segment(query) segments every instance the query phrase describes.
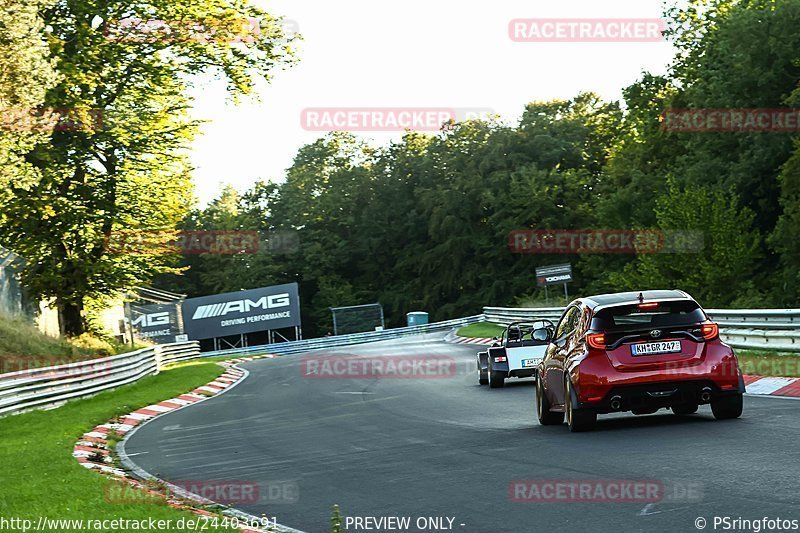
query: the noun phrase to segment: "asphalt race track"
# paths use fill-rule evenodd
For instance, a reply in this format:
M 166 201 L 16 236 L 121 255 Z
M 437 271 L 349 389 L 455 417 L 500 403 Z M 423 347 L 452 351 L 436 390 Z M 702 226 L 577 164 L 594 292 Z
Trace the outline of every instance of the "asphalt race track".
M 339 503 L 343 515 L 354 517 L 411 517 L 411 532 L 418 517 L 450 517 L 455 531 L 482 532 L 585 531 L 697 531 L 695 520 L 704 517 L 707 531 L 714 531 L 713 516 L 759 520 L 763 518 L 800 519 L 800 401 L 746 396 L 742 419 L 716 422 L 707 406 L 694 415 L 680 418 L 664 410 L 650 416 L 602 415 L 594 432 L 570 435 L 566 427 L 541 427 L 535 419 L 534 387 L 530 380 L 511 380 L 503 390 L 479 386 L 474 374 L 475 347 L 442 343 L 438 334 L 327 351 L 323 353 L 381 356 L 453 357 L 459 362 L 455 376 L 423 379 L 388 379 L 360 378 L 308 379 L 300 369 L 304 354 L 244 363 L 251 376 L 224 395 L 154 420 L 134 433 L 125 450 L 140 467 L 167 480 L 245 480 L 290 491 L 262 491 L 261 502 L 236 506 L 255 515 L 275 516 L 280 523 L 308 532 L 330 532 L 331 505 Z M 508 486 L 515 480 L 648 480 L 663 483 L 667 497 L 658 502 L 518 503 L 511 500 Z M 377 531 L 350 526 L 346 531 Z

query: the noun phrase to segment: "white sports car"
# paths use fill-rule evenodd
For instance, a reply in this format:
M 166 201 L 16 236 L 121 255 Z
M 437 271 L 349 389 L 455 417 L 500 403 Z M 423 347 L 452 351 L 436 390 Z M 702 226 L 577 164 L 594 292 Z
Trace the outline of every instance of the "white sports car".
M 513 322 L 507 326 L 502 335 L 486 351 L 478 353 L 477 363 L 478 373 L 478 380 L 481 385 L 489 384 L 491 388 L 499 388 L 504 386 L 505 379 L 509 377 L 535 377 L 537 370 L 537 366 L 542 359 L 552 337 L 555 325 L 548 319 L 534 319 L 536 320 Z

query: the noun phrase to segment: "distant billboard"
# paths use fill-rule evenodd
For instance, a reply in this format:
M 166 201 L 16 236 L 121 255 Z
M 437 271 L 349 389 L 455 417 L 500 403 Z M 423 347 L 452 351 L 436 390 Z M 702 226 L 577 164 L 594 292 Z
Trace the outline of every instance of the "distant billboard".
M 280 285 L 184 300 L 182 307 L 184 329 L 190 340 L 200 340 L 254 332 L 300 326 L 300 308 L 297 282 Z
M 536 277 L 538 286 L 545 286 L 570 282 L 572 281 L 572 275 L 571 264 L 562 264 L 558 265 L 552 265 L 544 267 L 540 267 L 536 268 Z
M 176 342 L 176 336 L 180 336 L 183 332 L 181 327 L 178 304 L 174 303 L 166 304 L 147 304 L 143 305 L 129 304 L 129 319 L 136 336 L 160 344 Z

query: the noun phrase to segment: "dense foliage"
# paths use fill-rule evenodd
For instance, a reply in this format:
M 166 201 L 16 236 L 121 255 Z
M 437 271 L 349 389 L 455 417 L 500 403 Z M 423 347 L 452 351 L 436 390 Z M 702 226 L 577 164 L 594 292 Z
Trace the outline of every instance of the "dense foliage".
M 32 170 L 6 180 L 0 203 L 0 232 L 2 244 L 28 259 L 23 281 L 35 297 L 55 299 L 64 333 L 78 336 L 86 327 L 84 308 L 87 299 L 97 299 L 148 281 L 156 273 L 169 271 L 175 255 L 110 245 L 132 234 L 168 241 L 177 223 L 187 215 L 193 200 L 187 151 L 197 125 L 188 118 L 188 89 L 198 73 L 216 73 L 226 80 L 232 97 L 251 93 L 256 79 L 269 79 L 275 67 L 290 60 L 290 41 L 285 39 L 279 20 L 242 0 L 211 1 L 155 0 L 132 4 L 115 0 L 86 1 L 80 0 L 18 0 L 20 4 L 2 15 L 0 37 L 19 45 L 0 53 L 0 72 L 6 73 L 6 66 L 21 67 L 9 74 L 12 83 L 22 79 L 37 89 L 20 88 L 25 98 L 7 98 L 6 84 L 0 79 L 0 102 L 7 117 L 12 106 L 26 115 L 55 114 L 56 124 L 46 132 L 15 121 L 0 152 L 0 156 L 23 158 Z M 242 31 L 248 21 L 256 21 L 258 31 Z
M 623 102 L 605 102 L 588 92 L 567 100 L 528 103 L 518 124 L 510 126 L 498 121 L 474 121 L 448 125 L 439 135 L 406 134 L 401 141 L 380 149 L 371 148 L 350 134 L 332 133 L 300 150 L 283 183 L 259 183 L 241 196 L 228 187 L 205 211 L 194 214 L 190 223 L 208 228 L 258 229 L 268 237 L 282 231 L 296 231 L 301 246 L 293 254 L 267 245 L 257 254 L 194 257 L 186 277 L 161 277 L 160 285 L 195 295 L 298 280 L 306 309 L 305 330 L 328 331 L 330 318 L 327 307 L 380 301 L 386 306 L 389 322 L 400 325 L 407 311 L 426 310 L 439 319 L 480 312 L 482 305 L 508 305 L 542 298 L 534 283 L 535 266 L 571 261 L 576 275 L 570 291 L 577 294 L 658 287 L 686 289 L 708 306 L 794 306 L 798 303 L 800 246 L 800 152 L 792 135 L 783 133 L 673 132 L 663 129 L 661 114 L 668 108 L 782 108 L 798 103 L 800 72 L 800 3 L 793 1 L 694 1 L 687 7 L 670 11 L 671 33 L 679 52 L 667 77 L 644 74 L 638 82 L 625 89 Z M 513 253 L 506 244 L 510 230 L 529 229 L 633 228 L 702 231 L 702 249 L 697 253 L 543 255 Z
M 284 179 L 259 182 L 241 194 L 228 187 L 203 210 L 191 210 L 190 174 L 185 151 L 196 128 L 186 117 L 190 76 L 212 69 L 226 77 L 233 95 L 248 93 L 256 77 L 268 77 L 276 66 L 291 59 L 279 27 L 237 47 L 224 40 L 171 39 L 142 42 L 108 38 L 101 28 L 110 21 L 131 17 L 185 20 L 203 16 L 226 22 L 253 16 L 273 25 L 274 19 L 239 0 L 194 3 L 154 0 L 134 7 L 111 0 L 90 4 L 72 0 L 42 4 L 29 0 L 6 0 L 18 4 L 29 21 L 9 26 L 16 52 L 0 53 L 0 62 L 37 90 L 13 92 L 13 85 L 0 77 L 2 103 L 102 112 L 103 127 L 0 137 L 0 157 L 18 160 L 13 173 L 4 168 L 0 213 L 1 243 L 29 258 L 26 281 L 36 295 L 56 298 L 70 333 L 80 332 L 83 301 L 153 280 L 159 288 L 199 295 L 294 281 L 300 282 L 306 335 L 330 330 L 330 307 L 381 301 L 390 325 L 402 324 L 406 312 L 425 309 L 438 319 L 480 312 L 481 307 L 543 300 L 534 280 L 535 266 L 569 261 L 575 266 L 571 294 L 662 287 L 684 288 L 708 306 L 797 306 L 800 292 L 800 143 L 793 133 L 679 132 L 665 130 L 662 115 L 669 108 L 789 108 L 800 104 L 800 3 L 795 0 L 687 0 L 668 10 L 669 34 L 679 53 L 666 76 L 645 73 L 613 103 L 584 92 L 570 99 L 528 103 L 517 125 L 499 119 L 446 124 L 435 136 L 409 132 L 399 141 L 377 149 L 348 133 L 331 133 L 300 149 Z M 702 248 L 689 253 L 544 255 L 514 253 L 508 246 L 509 231 L 529 229 L 632 229 L 687 230 L 703 233 Z M 110 253 L 104 244 L 115 230 L 150 231 L 182 229 L 258 230 L 264 239 L 258 253 L 187 255 L 176 265 L 169 254 Z M 40 33 L 45 41 L 25 38 L 28 31 Z M 35 102 L 15 102 L 20 93 Z

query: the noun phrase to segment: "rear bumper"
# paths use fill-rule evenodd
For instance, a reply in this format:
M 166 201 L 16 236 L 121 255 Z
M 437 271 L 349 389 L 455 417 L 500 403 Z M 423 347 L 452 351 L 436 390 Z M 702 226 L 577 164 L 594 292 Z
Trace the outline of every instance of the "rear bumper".
M 644 364 L 636 368 L 615 368 L 604 352 L 593 353 L 573 362 L 568 371 L 576 392 L 578 402 L 582 405 L 596 408 L 598 412 L 639 409 L 644 410 L 655 407 L 668 407 L 684 403 L 709 403 L 701 398 L 704 387 L 710 389 L 711 399 L 724 395 L 744 392 L 744 386 L 737 360 L 731 348 L 717 340 L 706 343 L 697 356 L 680 361 Z M 619 395 L 622 408 L 611 409 L 610 404 L 613 397 Z
M 488 365 L 488 370 L 492 371 L 505 373 L 509 377 L 518 377 L 522 378 L 527 377 L 534 377 L 537 373 L 537 367 L 514 368 L 510 368 L 507 362 L 498 363 L 496 362 L 490 362 Z
M 599 400 L 580 402 L 581 408 L 589 408 L 601 414 L 605 413 L 629 411 L 644 411 L 680 405 L 695 404 L 706 404 L 719 398 L 725 396 L 745 393 L 744 383 L 740 376 L 738 387 L 731 389 L 722 389 L 712 379 L 701 380 L 661 381 L 629 385 L 619 385 L 613 387 Z

